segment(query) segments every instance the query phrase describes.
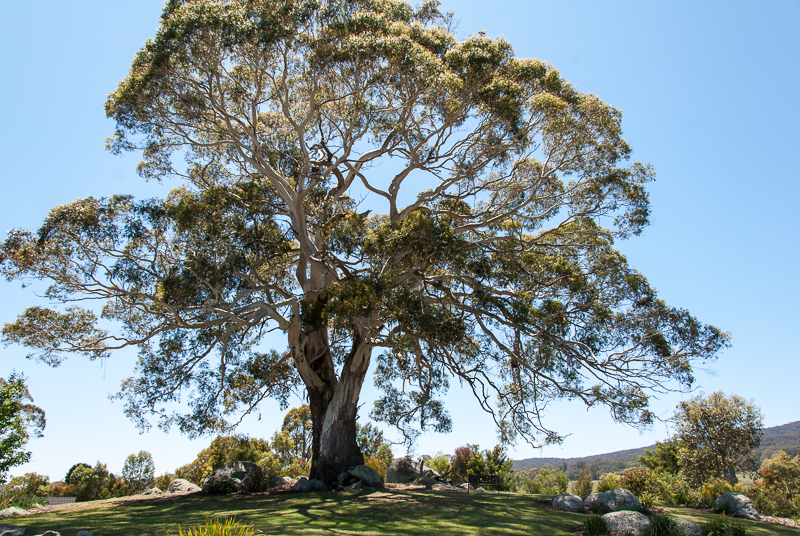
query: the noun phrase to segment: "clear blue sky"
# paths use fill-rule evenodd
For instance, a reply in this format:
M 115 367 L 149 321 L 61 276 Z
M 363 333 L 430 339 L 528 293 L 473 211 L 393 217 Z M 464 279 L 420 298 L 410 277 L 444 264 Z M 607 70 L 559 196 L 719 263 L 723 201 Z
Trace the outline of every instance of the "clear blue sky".
M 699 391 L 721 390 L 754 399 L 764 414 L 767 427 L 800 420 L 796 393 L 800 367 L 796 338 L 798 320 L 798 224 L 800 91 L 800 2 L 626 2 L 446 1 L 443 8 L 456 11 L 461 36 L 482 30 L 492 36 L 505 35 L 520 56 L 541 58 L 559 68 L 567 80 L 623 110 L 623 127 L 637 159 L 654 164 L 659 178 L 650 188 L 654 223 L 640 236 L 619 246 L 668 301 L 733 334 L 733 346 L 715 363 L 697 373 Z M 145 183 L 135 174 L 136 156 L 116 157 L 104 152 L 104 140 L 114 129 L 102 112 L 106 96 L 126 74 L 134 53 L 155 32 L 163 3 L 159 0 L 70 1 L 7 2 L 0 25 L 0 63 L 4 77 L 0 89 L 0 178 L 0 233 L 18 227 L 36 228 L 51 207 L 82 197 L 126 193 L 155 195 L 159 186 Z M 31 440 L 32 461 L 12 472 L 37 471 L 59 480 L 73 463 L 102 461 L 118 473 L 126 456 L 142 449 L 152 452 L 159 474 L 189 462 L 211 439 L 190 441 L 175 432 L 138 434 L 122 413 L 122 405 L 107 400 L 132 369 L 134 354 L 125 352 L 99 364 L 75 357 L 56 370 L 24 359 L 25 349 L 12 346 L 0 350 L 0 377 L 14 370 L 26 373 L 31 394 L 48 415 L 44 438 Z M 536 451 L 522 443 L 511 451 L 514 458 L 538 456 L 580 456 L 646 445 L 669 435 L 664 423 L 643 434 L 612 422 L 601 409 L 589 411 L 577 404 L 562 404 L 553 407 L 547 423 L 569 436 L 563 445 Z M 469 442 L 491 447 L 495 442 L 492 422 L 454 385 L 448 398 L 455 428 L 450 435 L 426 434 L 420 439 L 416 453 L 449 452 Z M 23 308 L 37 301 L 32 289 L 0 281 L 0 323 L 11 322 Z M 270 402 L 240 427 L 242 432 L 267 439 L 278 427 L 283 413 Z M 677 395 L 655 402 L 655 409 L 666 418 L 682 398 Z M 366 389 L 366 410 L 374 393 Z

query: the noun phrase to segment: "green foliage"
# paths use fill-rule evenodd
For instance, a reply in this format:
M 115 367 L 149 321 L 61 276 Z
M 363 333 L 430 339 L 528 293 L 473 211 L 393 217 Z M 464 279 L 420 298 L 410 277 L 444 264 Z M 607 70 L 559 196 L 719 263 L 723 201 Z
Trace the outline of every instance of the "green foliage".
M 621 477 L 614 473 L 608 473 L 601 476 L 596 487 L 596 492 L 601 492 L 606 491 L 617 488 L 621 487 Z
M 713 478 L 727 478 L 735 468 L 747 468 L 754 469 L 756 461 L 751 453 L 759 445 L 763 432 L 763 416 L 755 405 L 736 395 L 728 397 L 721 392 L 716 392 L 705 398 L 701 395 L 680 404 L 674 418 L 678 428 L 677 436 L 680 464 L 686 477 L 694 486 Z
M 795 517 L 800 515 L 800 456 L 790 457 L 784 452 L 780 451 L 763 462 L 759 472 L 760 478 L 752 489 L 748 491 L 748 495 L 753 500 L 755 508 L 763 515 L 786 517 Z
M 659 499 L 667 495 L 664 482 L 659 478 L 659 474 L 649 469 L 641 468 L 636 468 L 625 471 L 620 479 L 620 487 L 628 490 L 638 497 L 645 507 L 653 506 Z M 648 501 L 651 504 L 643 504 Z
M 69 485 L 73 487 L 77 501 L 87 501 L 110 498 L 112 495 L 112 491 L 116 478 L 108 472 L 106 465 L 98 461 L 95 467 L 86 467 L 86 464 L 77 464 L 71 469 Z M 117 493 L 121 495 L 127 494 L 124 488 Z
M 645 449 L 644 453 L 638 459 L 641 464 L 655 472 L 674 474 L 678 474 L 680 470 L 680 445 L 677 439 L 673 438 L 664 442 L 656 442 L 656 450 Z
M 591 493 L 593 486 L 591 469 L 587 466 L 582 469 L 577 479 L 572 486 L 572 493 L 579 496 L 585 496 Z
M 305 404 L 297 408 L 293 408 L 285 415 L 281 431 L 288 436 L 288 441 L 284 441 L 284 444 L 291 444 L 289 455 L 294 459 L 301 459 L 309 462 L 311 458 L 312 440 L 312 433 L 313 427 L 309 405 Z
M 604 536 L 610 534 L 609 529 L 606 522 L 601 515 L 595 514 L 589 514 L 583 524 L 584 533 L 588 536 Z
M 13 506 L 20 508 L 28 509 L 38 504 L 42 505 L 46 503 L 45 498 L 50 495 L 50 490 L 49 477 L 35 473 L 27 473 L 22 476 L 14 477 L 4 485 L 0 485 L 0 510 Z
M 298 459 L 294 459 L 289 465 L 282 468 L 280 475 L 295 478 L 302 476 L 310 477 L 311 467 L 311 463 Z
M 86 198 L 52 209 L 38 232 L 14 230 L 0 246 L 0 274 L 11 280 L 45 279 L 52 307 L 31 307 L 2 329 L 6 340 L 31 347 L 31 355 L 56 366 L 66 351 L 97 357 L 109 352 L 105 341 L 140 347 L 135 376 L 122 384 L 126 413 L 145 429 L 153 415 L 191 435 L 222 431 L 269 396 L 283 403 L 304 387 L 318 417 L 332 401 L 347 401 L 348 427 L 316 422 L 315 439 L 353 432 L 358 390 L 370 369 L 381 392 L 371 416 L 398 427 L 410 442 L 421 430 L 448 431 L 452 424 L 444 402 L 452 377 L 474 391 L 496 418 L 502 443 L 521 437 L 555 443 L 562 438 L 536 418 L 549 401 L 566 397 L 608 407 L 617 420 L 638 424 L 652 422 L 648 398 L 653 386 L 690 387 L 693 363 L 713 358 L 728 342 L 728 335 L 665 303 L 616 248 L 616 241 L 640 233 L 649 220 L 647 185 L 655 175 L 649 165 L 630 161 L 632 150 L 622 136 L 621 111 L 570 85 L 556 69 L 536 59 L 517 58 L 509 41 L 480 34 L 458 39 L 449 16 L 432 1 L 415 8 L 405 1 L 177 0 L 169 2 L 155 36 L 135 56 L 129 74 L 107 98 L 106 113 L 117 125 L 107 145 L 112 152 L 140 151 L 139 174 L 148 179 L 183 181 L 166 199 Z M 306 425 L 282 430 L 271 443 L 283 466 L 309 459 Z M 328 476 L 363 457 L 354 451 L 314 462 L 314 470 Z M 195 482 L 223 462 L 210 456 L 177 472 Z M 262 351 L 270 332 L 286 333 L 288 352 Z M 88 297 L 104 303 L 100 314 L 70 305 Z M 386 213 L 356 212 L 365 191 L 364 204 Z M 373 347 L 387 350 L 373 358 Z
M 209 493 L 216 494 L 228 494 L 235 493 L 239 491 L 239 485 L 231 480 L 226 480 L 216 482 L 208 488 Z
M 393 459 L 393 454 L 390 446 L 384 437 L 383 432 L 377 427 L 371 423 L 367 423 L 363 425 L 357 422 L 356 427 L 357 440 L 362 453 L 366 457 L 378 457 L 388 466 Z
M 174 473 L 165 473 L 154 478 L 153 487 L 157 488 L 165 492 L 169 489 L 169 485 L 173 480 L 177 478 Z
M 527 474 L 523 473 L 519 474 L 518 489 L 526 493 L 553 495 L 562 494 L 566 493 L 569 486 L 569 478 L 561 471 L 556 469 L 542 468 L 537 471 L 530 472 Z
M 205 525 L 186 529 L 184 530 L 180 525 L 176 536 L 254 536 L 257 532 L 253 526 L 244 524 L 235 520 L 235 518 L 228 518 L 223 520 L 207 518 Z M 167 536 L 171 536 L 171 533 L 167 532 Z
M 702 536 L 746 536 L 746 528 L 741 524 L 732 520 L 731 518 L 723 514 L 700 526 Z
M 24 376 L 12 373 L 7 380 L 0 377 L 0 485 L 5 481 L 9 469 L 27 462 L 30 458 L 30 452 L 25 452 L 24 447 L 29 438 L 29 429 L 40 438 L 45 425 L 44 413 L 40 408 L 28 403 L 33 401 L 24 382 Z
M 242 482 L 241 491 L 245 493 L 256 493 L 266 491 L 269 487 L 269 482 L 272 475 L 264 471 L 264 469 L 260 466 L 258 466 L 250 471 L 249 471 Z
M 648 517 L 650 522 L 644 532 L 644 536 L 687 536 L 686 531 L 673 517 L 665 515 L 657 515 Z
M 270 451 L 270 445 L 264 440 L 241 435 L 217 436 L 207 448 L 200 451 L 194 461 L 177 469 L 175 473 L 175 478 L 185 479 L 197 485 L 202 486 L 203 481 L 215 470 L 228 463 L 239 461 L 250 461 L 257 464 L 263 461 Z
M 424 463 L 430 467 L 435 470 L 441 475 L 447 474 L 450 469 L 450 457 L 443 454 L 439 454 L 429 459 Z
M 137 493 L 153 487 L 154 483 L 154 474 L 155 468 L 152 454 L 146 451 L 141 451 L 137 454 L 132 454 L 127 457 L 123 465 L 121 477 L 131 488 L 132 493 Z
M 697 488 L 693 488 L 690 492 L 690 496 L 693 503 L 697 506 L 705 508 L 712 508 L 717 498 L 724 493 L 729 492 L 733 492 L 734 488 L 725 480 L 718 478 L 712 478 Z
M 91 470 L 91 465 L 87 464 L 88 463 L 79 462 L 70 467 L 66 474 L 63 481 L 67 484 L 73 484 L 77 483 L 77 480 L 73 480 L 73 475 L 78 468 L 83 467 Z
M 388 467 L 384 460 L 375 456 L 365 456 L 363 464 L 375 470 L 381 478 L 383 480 L 385 480 Z

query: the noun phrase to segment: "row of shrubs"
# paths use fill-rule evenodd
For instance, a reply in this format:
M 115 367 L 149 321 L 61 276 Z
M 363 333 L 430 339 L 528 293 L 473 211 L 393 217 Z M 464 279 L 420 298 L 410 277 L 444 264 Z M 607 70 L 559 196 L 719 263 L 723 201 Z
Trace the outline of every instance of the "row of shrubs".
M 611 473 L 602 475 L 596 484 L 592 483 L 590 471 L 586 468 L 572 485 L 571 493 L 583 496 L 595 491 L 599 492 L 617 488 L 626 488 L 637 496 L 644 507 L 648 508 L 658 504 L 679 505 L 688 505 L 704 508 L 713 507 L 715 499 L 726 492 L 743 494 L 751 499 L 755 507 L 762 515 L 795 518 L 800 516 L 800 456 L 790 457 L 783 452 L 779 452 L 764 462 L 758 473 L 758 478 L 752 486 L 745 486 L 739 483 L 732 485 L 723 479 L 713 478 L 698 486 L 691 486 L 682 475 L 642 468 L 628 469 L 621 474 Z M 551 475 L 548 480 L 560 482 L 558 490 L 547 490 L 551 493 L 566 493 L 566 487 L 562 485 L 563 480 Z

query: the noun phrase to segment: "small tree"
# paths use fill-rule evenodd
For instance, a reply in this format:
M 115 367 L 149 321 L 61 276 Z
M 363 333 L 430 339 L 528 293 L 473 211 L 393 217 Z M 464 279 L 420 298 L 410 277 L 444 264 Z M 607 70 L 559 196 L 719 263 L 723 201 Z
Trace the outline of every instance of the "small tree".
M 12 373 L 8 380 L 0 378 L 0 483 L 5 482 L 9 468 L 28 462 L 31 453 L 23 449 L 29 438 L 29 431 L 33 431 L 37 437 L 41 437 L 45 424 L 44 412 L 38 407 L 28 403 L 33 401 L 21 375 Z
M 680 454 L 681 450 L 679 440 L 672 438 L 664 442 L 656 442 L 656 450 L 645 449 L 644 454 L 638 457 L 639 463 L 654 471 L 676 475 L 680 472 Z
M 754 449 L 759 446 L 763 432 L 763 416 L 755 405 L 736 395 L 726 396 L 721 392 L 715 392 L 706 398 L 698 396 L 680 404 L 675 415 L 675 421 L 678 428 L 677 439 L 680 444 L 679 452 L 680 464 L 688 480 L 694 485 L 698 485 L 712 478 L 721 478 L 736 483 L 735 468 L 755 469 L 756 461 L 752 454 Z
M 114 478 L 108 471 L 106 465 L 98 461 L 95 467 L 87 467 L 86 464 L 79 464 L 71 471 L 69 484 L 73 486 L 75 490 L 77 501 L 88 501 L 108 498 L 110 495 L 110 488 L 113 482 Z
M 370 423 L 363 424 L 357 423 L 357 437 L 360 448 L 365 457 L 375 457 L 381 459 L 388 465 L 392 462 L 393 456 L 390 445 L 385 439 L 382 431 L 376 426 Z
M 124 463 L 122 471 L 122 480 L 130 485 L 131 492 L 135 493 L 146 490 L 154 485 L 154 478 L 155 468 L 152 455 L 146 451 L 141 451 L 137 454 L 132 454 L 127 457 Z
M 573 485 L 572 491 L 574 495 L 584 496 L 590 494 L 593 486 L 592 481 L 592 473 L 590 467 L 585 466 L 581 471 L 577 480 Z

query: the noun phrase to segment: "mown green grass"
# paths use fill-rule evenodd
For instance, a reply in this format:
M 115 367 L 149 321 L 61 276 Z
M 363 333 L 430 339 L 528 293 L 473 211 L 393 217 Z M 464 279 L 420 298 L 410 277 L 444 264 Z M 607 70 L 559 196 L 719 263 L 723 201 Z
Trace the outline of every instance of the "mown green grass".
M 207 517 L 222 518 L 233 516 L 268 535 L 448 535 L 529 535 L 534 536 L 569 535 L 579 530 L 586 515 L 553 511 L 542 504 L 542 497 L 501 493 L 469 494 L 423 491 L 377 491 L 375 492 L 212 496 L 199 494 L 131 501 L 101 501 L 76 505 L 73 509 L 7 519 L 2 522 L 19 524 L 27 528 L 27 534 L 40 534 L 47 530 L 57 530 L 64 536 L 73 536 L 80 530 L 88 530 L 95 536 L 133 536 L 177 534 L 179 524 L 185 528 L 204 524 Z M 800 529 L 744 521 L 750 535 L 800 536 Z M 707 522 L 714 515 L 689 509 L 674 508 L 673 513 L 699 523 Z

